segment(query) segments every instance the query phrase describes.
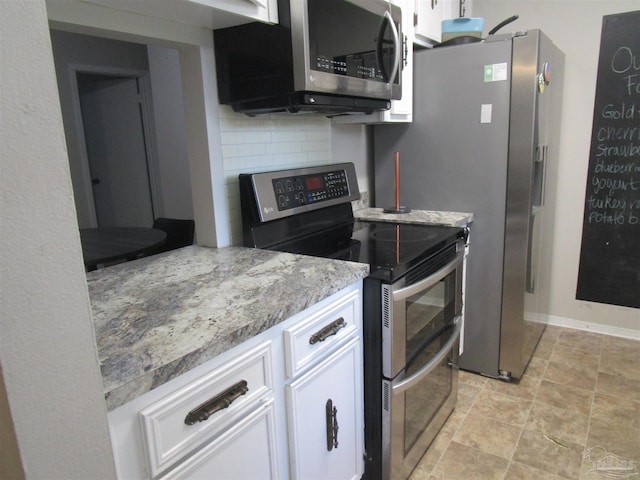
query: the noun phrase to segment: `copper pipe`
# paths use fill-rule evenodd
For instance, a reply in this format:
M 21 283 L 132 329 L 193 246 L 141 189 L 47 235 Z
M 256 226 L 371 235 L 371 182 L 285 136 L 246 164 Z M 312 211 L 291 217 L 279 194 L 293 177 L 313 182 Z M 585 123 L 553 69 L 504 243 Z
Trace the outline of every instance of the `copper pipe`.
M 395 165 L 395 208 L 398 212 L 400 209 L 400 153 L 396 151 L 394 155 Z

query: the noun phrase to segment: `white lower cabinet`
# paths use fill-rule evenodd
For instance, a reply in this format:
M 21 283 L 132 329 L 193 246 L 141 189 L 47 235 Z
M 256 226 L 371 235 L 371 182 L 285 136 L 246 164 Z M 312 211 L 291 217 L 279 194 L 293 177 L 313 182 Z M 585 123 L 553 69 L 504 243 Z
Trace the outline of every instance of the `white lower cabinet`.
M 362 474 L 363 445 L 361 379 L 359 373 L 362 358 L 359 338 L 352 338 L 349 342 L 314 368 L 286 387 L 287 398 L 290 451 L 291 478 L 303 480 L 320 479 L 359 479 Z
M 118 477 L 122 479 L 287 479 L 338 479 L 359 478 L 363 471 L 362 340 L 362 281 L 353 285 L 236 347 L 118 408 L 108 413 Z M 338 432 L 335 441 L 332 432 Z
M 196 480 L 227 479 L 240 479 L 253 480 L 257 479 L 276 480 L 280 479 L 277 462 L 276 439 L 274 435 L 275 409 L 273 399 L 269 399 L 259 408 L 237 422 L 232 428 L 210 442 L 206 446 L 166 475 L 160 478 L 167 479 L 192 479 Z

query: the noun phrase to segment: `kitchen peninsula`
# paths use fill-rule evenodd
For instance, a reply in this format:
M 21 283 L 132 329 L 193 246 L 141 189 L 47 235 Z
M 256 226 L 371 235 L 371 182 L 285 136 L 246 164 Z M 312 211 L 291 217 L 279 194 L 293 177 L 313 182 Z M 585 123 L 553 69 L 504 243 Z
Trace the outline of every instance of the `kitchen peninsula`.
M 95 325 L 97 343 L 107 404 L 111 410 L 245 341 L 364 278 L 368 273 L 368 265 L 239 247 L 215 249 L 193 246 L 171 252 L 88 273 L 87 278 Z
M 240 247 L 212 248 L 193 246 L 88 273 L 87 278 L 95 326 L 97 345 L 118 473 L 122 477 L 150 478 L 161 474 L 169 478 L 208 472 L 246 473 L 264 478 L 279 478 L 291 468 L 293 477 L 304 478 L 306 465 L 327 468 L 327 475 L 361 474 L 363 441 L 361 325 L 362 319 L 362 279 L 368 275 L 369 265 Z M 325 416 L 327 397 L 340 413 L 334 415 L 340 430 L 340 449 L 328 450 Z M 259 453 L 251 464 L 240 461 L 246 449 Z M 295 459 L 312 455 L 316 460 L 308 465 Z

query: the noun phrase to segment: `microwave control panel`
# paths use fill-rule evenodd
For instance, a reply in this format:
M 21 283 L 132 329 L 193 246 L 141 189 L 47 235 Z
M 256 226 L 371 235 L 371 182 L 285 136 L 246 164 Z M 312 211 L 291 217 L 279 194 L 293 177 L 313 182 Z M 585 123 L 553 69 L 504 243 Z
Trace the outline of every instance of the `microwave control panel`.
M 250 178 L 253 200 L 259 213 L 260 221 L 264 222 L 293 215 L 307 211 L 356 200 L 360 198 L 354 165 L 350 163 L 343 163 L 316 167 L 311 167 L 262 173 L 241 175 L 241 182 L 246 183 Z

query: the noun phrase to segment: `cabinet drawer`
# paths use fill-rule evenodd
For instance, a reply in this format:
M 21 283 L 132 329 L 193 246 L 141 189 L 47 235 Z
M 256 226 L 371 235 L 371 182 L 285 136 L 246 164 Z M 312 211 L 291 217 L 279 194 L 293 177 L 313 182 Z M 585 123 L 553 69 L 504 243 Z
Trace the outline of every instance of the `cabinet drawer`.
M 292 377 L 319 360 L 325 357 L 347 338 L 359 332 L 360 326 L 359 322 L 361 305 L 359 292 L 352 292 L 303 321 L 299 322 L 294 326 L 284 330 L 286 376 Z
M 155 476 L 187 454 L 192 452 L 205 442 L 223 431 L 247 414 L 248 410 L 255 407 L 261 398 L 272 391 L 273 382 L 271 376 L 271 342 L 265 342 L 204 375 L 197 380 L 169 395 L 140 412 L 140 416 L 149 468 L 151 475 Z M 191 413 L 195 410 L 202 411 L 208 401 L 208 412 L 199 416 Z
M 162 476 L 162 480 L 203 479 L 248 479 L 277 480 L 281 478 L 278 472 L 275 427 L 275 410 L 273 398 L 268 398 L 260 407 L 243 418 L 232 427 L 210 442 L 195 454 L 182 463 L 175 469 Z

